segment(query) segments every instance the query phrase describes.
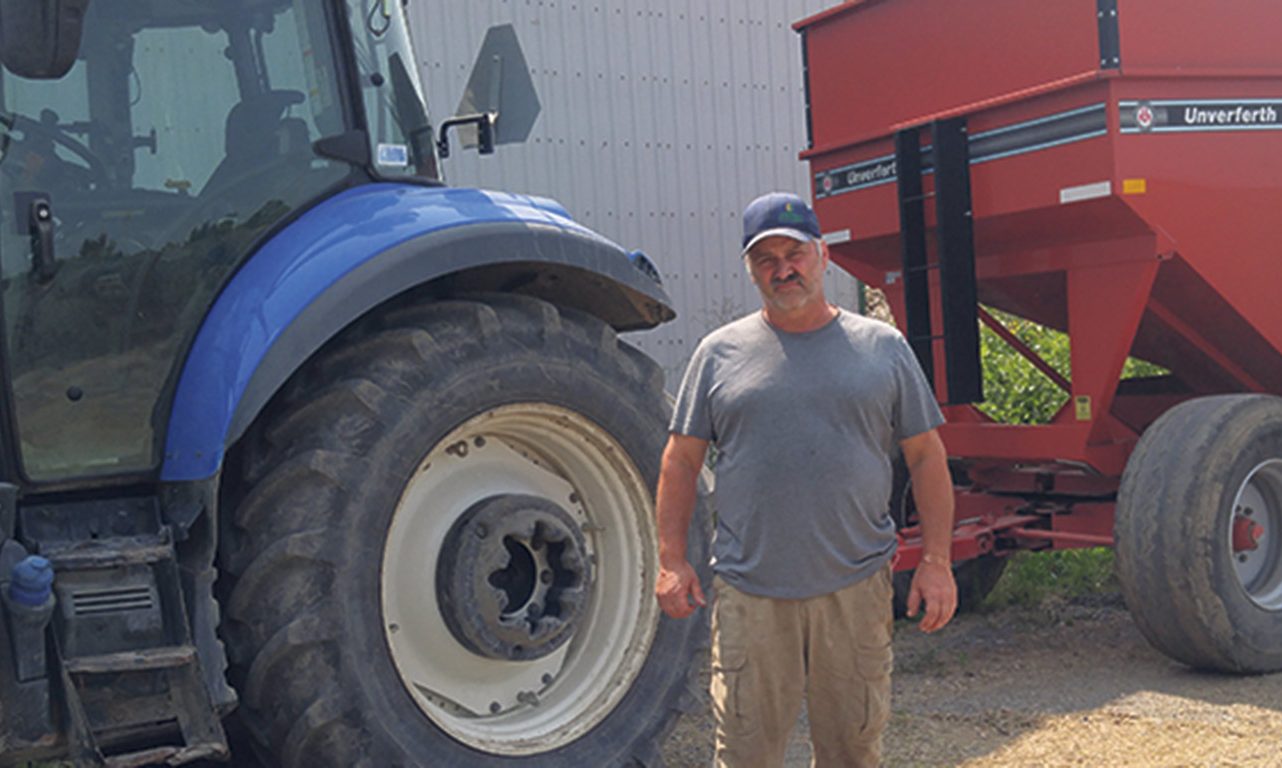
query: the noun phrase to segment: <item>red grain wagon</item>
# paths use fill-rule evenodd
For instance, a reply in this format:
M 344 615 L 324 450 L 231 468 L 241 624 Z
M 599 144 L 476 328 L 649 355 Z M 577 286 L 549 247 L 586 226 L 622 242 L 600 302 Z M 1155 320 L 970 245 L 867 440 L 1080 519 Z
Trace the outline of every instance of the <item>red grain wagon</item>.
M 942 429 L 959 485 L 954 556 L 982 580 L 1002 556 L 1021 548 L 1115 545 L 1124 596 L 1142 631 L 1162 652 L 1196 667 L 1252 672 L 1282 669 L 1282 341 L 1282 293 L 1271 265 L 1282 264 L 1276 229 L 1282 202 L 1282 4 L 1272 0 L 1054 0 L 854 0 L 798 23 L 807 71 L 807 122 L 815 204 L 836 264 L 884 291 L 945 406 L 948 422 Z M 995 424 L 972 405 L 982 400 L 979 325 L 989 326 L 1069 394 L 1064 406 L 1048 425 Z M 1071 376 L 1056 371 L 1011 334 L 988 310 L 994 308 L 1066 332 L 1071 340 Z M 1161 365 L 1170 375 L 1122 378 L 1128 355 Z M 914 568 L 920 551 L 908 526 L 899 567 Z

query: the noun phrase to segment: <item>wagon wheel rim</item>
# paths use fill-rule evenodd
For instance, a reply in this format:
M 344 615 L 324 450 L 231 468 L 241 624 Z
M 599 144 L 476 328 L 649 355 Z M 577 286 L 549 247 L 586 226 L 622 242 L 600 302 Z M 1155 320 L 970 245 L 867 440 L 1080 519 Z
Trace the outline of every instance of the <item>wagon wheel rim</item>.
M 1248 473 L 1236 493 L 1227 525 L 1229 553 L 1236 577 L 1250 600 L 1261 608 L 1272 611 L 1282 610 L 1282 459 L 1270 459 L 1259 464 Z
M 381 576 L 384 635 L 395 666 L 411 698 L 432 722 L 461 743 L 497 755 L 532 755 L 567 745 L 595 727 L 620 703 L 646 660 L 660 619 L 648 587 L 656 567 L 653 505 L 646 481 L 621 446 L 601 427 L 574 411 L 544 403 L 505 405 L 471 418 L 436 444 L 425 456 L 401 494 L 385 542 Z M 576 553 L 589 586 L 569 639 L 526 658 L 484 657 L 451 627 L 437 572 L 442 546 L 455 546 L 450 534 L 467 512 L 500 497 L 544 499 L 543 506 L 559 508 L 547 518 L 577 524 Z

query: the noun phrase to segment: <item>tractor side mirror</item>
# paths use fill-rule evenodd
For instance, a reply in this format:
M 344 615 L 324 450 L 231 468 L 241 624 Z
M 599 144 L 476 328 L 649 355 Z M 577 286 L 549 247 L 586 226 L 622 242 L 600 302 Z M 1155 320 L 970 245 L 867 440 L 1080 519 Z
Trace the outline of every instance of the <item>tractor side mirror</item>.
M 90 0 L 0 0 L 0 60 L 9 71 L 21 77 L 32 79 L 58 79 L 67 73 L 74 64 L 79 51 L 83 21 Z
M 460 141 L 464 147 L 476 147 L 482 155 L 492 152 L 495 145 L 524 142 L 542 109 L 514 27 L 510 24 L 491 27 L 486 34 L 455 116 L 441 123 L 438 150 L 443 158 L 449 155 L 447 130 L 455 126 Z

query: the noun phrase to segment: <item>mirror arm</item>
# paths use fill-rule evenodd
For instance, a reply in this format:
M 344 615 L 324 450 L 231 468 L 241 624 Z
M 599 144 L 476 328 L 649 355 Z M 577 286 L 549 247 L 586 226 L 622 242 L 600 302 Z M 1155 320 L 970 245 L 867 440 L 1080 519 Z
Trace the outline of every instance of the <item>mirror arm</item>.
M 445 120 L 440 124 L 437 146 L 438 153 L 441 158 L 448 158 L 450 153 L 450 146 L 448 138 L 448 132 L 451 127 L 474 124 L 478 127 L 478 154 L 492 154 L 494 150 L 494 128 L 498 115 L 494 112 L 485 112 L 467 115 L 459 115 Z

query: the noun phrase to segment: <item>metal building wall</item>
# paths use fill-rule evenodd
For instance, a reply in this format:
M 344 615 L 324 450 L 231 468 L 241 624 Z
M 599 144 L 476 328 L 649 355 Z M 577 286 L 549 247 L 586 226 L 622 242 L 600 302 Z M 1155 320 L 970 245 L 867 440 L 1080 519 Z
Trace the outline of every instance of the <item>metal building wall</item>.
M 806 167 L 796 156 L 805 143 L 800 41 L 790 24 L 839 0 L 638 0 L 602 2 L 555 0 L 412 0 L 409 7 L 419 62 L 435 121 L 454 113 L 485 31 L 494 24 L 514 24 L 543 107 L 526 144 L 500 146 L 494 156 L 482 157 L 471 151 L 454 153 L 443 165 L 450 183 L 541 194 L 561 201 L 576 218 L 629 249 L 642 249 L 659 267 L 679 318 L 653 331 L 629 335 L 629 340 L 659 361 L 674 388 L 696 343 L 709 330 L 759 307 L 759 300 L 737 257 L 742 206 L 759 192 L 781 189 L 809 195 Z M 855 282 L 837 269 L 828 278 L 829 296 L 842 306 L 855 307 Z

